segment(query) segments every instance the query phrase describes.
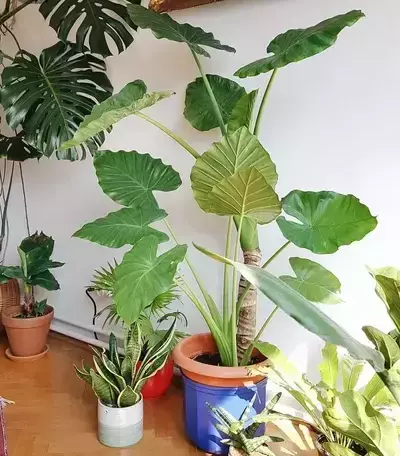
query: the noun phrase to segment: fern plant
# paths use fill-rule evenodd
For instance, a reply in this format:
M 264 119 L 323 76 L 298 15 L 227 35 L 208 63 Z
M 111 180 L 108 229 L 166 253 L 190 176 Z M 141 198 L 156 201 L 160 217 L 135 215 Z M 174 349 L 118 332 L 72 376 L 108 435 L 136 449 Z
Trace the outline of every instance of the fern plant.
M 254 416 L 250 417 L 250 413 L 256 400 L 257 394 L 255 394 L 240 417 L 239 421 L 227 411 L 221 407 L 217 407 L 207 404 L 218 422 L 215 426 L 219 430 L 228 437 L 220 441 L 230 447 L 229 455 L 233 456 L 262 456 L 260 455 L 274 456 L 275 453 L 268 447 L 268 443 L 275 442 L 283 442 L 282 438 L 274 436 L 262 435 L 257 437 L 256 433 L 261 424 L 282 419 L 295 419 L 294 417 L 276 412 L 274 408 L 279 401 L 282 393 L 278 393 L 270 401 L 262 412 Z
M 141 391 L 147 380 L 163 368 L 169 356 L 176 329 L 176 319 L 162 339 L 156 344 L 147 350 L 143 360 L 138 362 L 143 349 L 143 340 L 140 324 L 136 323 L 126 328 L 124 342 L 124 353 L 122 357 L 118 352 L 117 340 L 114 334 L 109 335 L 109 350 L 102 350 L 92 347 L 94 354 L 93 358 L 94 368 L 87 366 L 83 361 L 81 369 L 74 365 L 78 377 L 90 384 L 95 394 L 102 404 L 111 407 L 123 408 L 133 406 L 141 400 Z
M 160 324 L 169 319 L 174 319 L 181 320 L 187 326 L 188 323 L 185 315 L 179 311 L 169 311 L 171 303 L 176 300 L 180 300 L 180 295 L 178 291 L 178 285 L 175 281 L 167 290 L 159 295 L 146 307 L 142 311 L 138 319 L 138 323 L 141 327 L 141 331 L 144 343 L 144 349 L 148 349 L 158 343 L 164 336 L 166 331 L 159 328 Z M 114 264 L 108 262 L 106 266 L 94 271 L 93 278 L 87 289 L 95 291 L 100 295 L 113 298 L 114 285 L 116 281 L 115 270 L 118 264 L 114 258 Z M 107 313 L 103 324 L 103 328 L 107 324 L 112 325 L 119 324 L 122 320 L 117 311 L 117 307 L 114 301 L 96 314 L 96 319 Z M 185 332 L 175 330 L 175 334 L 171 348 L 175 346 L 179 340 L 187 336 Z M 156 317 L 158 326 L 154 327 L 152 321 Z

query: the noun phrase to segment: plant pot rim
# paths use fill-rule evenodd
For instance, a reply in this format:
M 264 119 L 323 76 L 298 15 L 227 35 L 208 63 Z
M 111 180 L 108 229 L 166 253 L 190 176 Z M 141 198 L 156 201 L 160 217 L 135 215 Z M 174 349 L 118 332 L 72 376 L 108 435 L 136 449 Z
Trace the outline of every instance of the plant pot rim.
M 188 378 L 202 384 L 213 386 L 230 387 L 237 387 L 242 386 L 247 383 L 258 383 L 266 377 L 262 375 L 251 375 L 246 367 L 229 367 L 208 365 L 194 360 L 195 357 L 205 353 L 217 353 L 217 348 L 211 333 L 202 333 L 189 336 L 180 341 L 173 350 L 173 357 L 175 362 L 181 369 Z M 267 359 L 256 365 L 263 366 L 268 365 L 268 360 Z M 254 351 L 260 356 L 258 351 Z
M 21 318 L 15 318 L 21 312 L 22 306 L 14 306 L 4 309 L 1 316 L 3 325 L 10 327 L 26 327 L 41 326 L 44 322 L 53 317 L 54 313 L 54 309 L 52 306 L 46 305 L 46 309 L 44 314 L 39 317 Z
M 144 395 L 140 394 L 140 400 L 136 403 L 128 407 L 113 407 L 103 404 L 98 398 L 98 405 L 104 408 L 112 410 L 119 410 L 117 411 L 126 410 L 130 410 L 136 407 L 140 404 L 143 403 L 143 396 Z

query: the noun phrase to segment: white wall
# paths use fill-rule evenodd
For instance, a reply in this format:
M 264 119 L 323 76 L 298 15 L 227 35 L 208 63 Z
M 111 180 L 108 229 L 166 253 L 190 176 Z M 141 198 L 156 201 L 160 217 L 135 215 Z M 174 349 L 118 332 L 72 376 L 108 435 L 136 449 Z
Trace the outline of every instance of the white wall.
M 362 339 L 361 325 L 372 324 L 388 330 L 391 324 L 373 291 L 373 284 L 364 266 L 399 265 L 400 248 L 398 241 L 399 214 L 398 207 L 400 73 L 399 28 L 400 4 L 386 0 L 341 1 L 325 0 L 230 0 L 216 4 L 174 13 L 177 19 L 195 24 L 213 32 L 224 43 L 237 47 L 236 55 L 213 51 L 211 60 L 203 59 L 207 72 L 230 76 L 240 66 L 264 55 L 266 45 L 279 33 L 288 29 L 312 25 L 327 17 L 361 7 L 368 17 L 343 32 L 335 46 L 319 56 L 283 69 L 278 74 L 265 115 L 261 138 L 276 163 L 280 178 L 277 191 L 283 196 L 294 188 L 314 190 L 328 189 L 357 195 L 379 218 L 379 227 L 362 241 L 349 246 L 330 256 L 314 256 L 293 246 L 271 265 L 271 271 L 277 274 L 289 273 L 288 256 L 309 256 L 332 270 L 342 281 L 346 304 L 323 308 L 355 336 Z M 56 239 L 55 259 L 68 263 L 56 273 L 63 289 L 48 296 L 58 317 L 88 324 L 91 320 L 91 306 L 84 293 L 84 286 L 89 282 L 93 269 L 122 253 L 70 237 L 84 223 L 107 214 L 115 205 L 98 188 L 90 159 L 74 163 L 43 159 L 39 164 L 33 161 L 24 164 L 32 228 L 46 231 Z M 185 86 L 197 76 L 197 70 L 185 45 L 154 39 L 149 31 L 141 31 L 132 45 L 124 54 L 107 59 L 108 72 L 116 91 L 133 79 L 143 79 L 151 90 L 173 89 L 178 95 L 151 108 L 151 114 L 184 137 L 199 151 L 205 151 L 218 136 L 217 131 L 205 134 L 194 131 L 182 116 Z M 107 148 L 148 152 L 172 165 L 182 175 L 183 185 L 177 192 L 160 196 L 161 204 L 170 214 L 171 222 L 181 241 L 189 244 L 193 241 L 219 252 L 223 251 L 225 220 L 202 212 L 193 200 L 188 173 L 194 160 L 171 140 L 139 118 L 129 118 L 117 125 L 105 144 Z M 278 314 L 263 337 L 277 344 L 295 359 L 299 366 L 312 372 L 322 343 L 282 313 Z M 25 49 L 36 53 L 56 40 L 54 32 L 46 25 L 35 6 L 29 6 L 19 16 L 14 30 Z M 21 196 L 16 187 L 10 212 L 11 236 L 7 261 L 16 263 L 15 247 L 25 235 Z M 219 300 L 221 285 L 221 268 L 190 247 L 190 255 L 211 292 Z M 264 257 L 271 255 L 285 241 L 275 225 L 261 228 L 260 236 Z M 189 318 L 189 332 L 205 331 L 206 327 L 192 304 L 186 301 L 183 309 Z M 259 322 L 272 310 L 271 303 L 260 299 Z M 265 77 L 240 81 L 249 89 L 264 85 Z M 7 37 L 1 45 L 9 54 L 14 47 Z

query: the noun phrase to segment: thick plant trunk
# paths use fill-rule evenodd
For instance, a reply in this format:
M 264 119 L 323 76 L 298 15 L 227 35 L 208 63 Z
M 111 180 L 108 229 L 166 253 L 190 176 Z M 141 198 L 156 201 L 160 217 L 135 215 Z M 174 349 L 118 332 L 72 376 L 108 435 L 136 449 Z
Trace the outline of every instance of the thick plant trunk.
M 258 297 L 256 288 L 251 286 L 243 302 L 239 315 L 237 334 L 237 348 L 239 361 L 241 360 L 245 352 L 255 338 L 256 332 L 256 320 Z M 243 252 L 244 262 L 247 265 L 261 267 L 261 253 L 259 248 L 252 250 Z M 240 279 L 239 288 L 239 299 L 249 283 L 244 278 L 243 275 Z

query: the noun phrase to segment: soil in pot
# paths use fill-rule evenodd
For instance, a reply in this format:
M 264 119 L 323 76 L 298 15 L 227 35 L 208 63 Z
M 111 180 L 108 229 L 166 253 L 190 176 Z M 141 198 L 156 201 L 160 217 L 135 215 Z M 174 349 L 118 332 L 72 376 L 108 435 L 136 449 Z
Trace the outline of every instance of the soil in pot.
M 4 310 L 2 317 L 2 321 L 6 331 L 12 355 L 16 357 L 23 357 L 25 358 L 34 357 L 45 351 L 51 322 L 54 315 L 54 309 L 50 306 L 46 306 L 45 312 L 43 316 L 31 318 L 18 318 L 21 314 L 21 308 L 19 306 L 10 308 Z
M 221 366 L 223 365 L 219 353 L 203 353 L 193 358 L 193 360 L 201 363 L 204 364 L 215 366 Z M 265 360 L 261 358 L 256 356 L 250 360 L 249 366 L 250 365 L 252 365 L 257 364 Z
M 321 456 L 331 456 L 329 452 L 328 452 L 322 447 L 323 443 L 327 442 L 325 435 L 319 435 L 317 438 L 316 443 L 316 447 L 318 451 Z M 367 455 L 367 452 L 362 446 L 355 442 L 353 442 L 349 449 L 353 451 L 353 452 L 360 456 L 364 456 Z

